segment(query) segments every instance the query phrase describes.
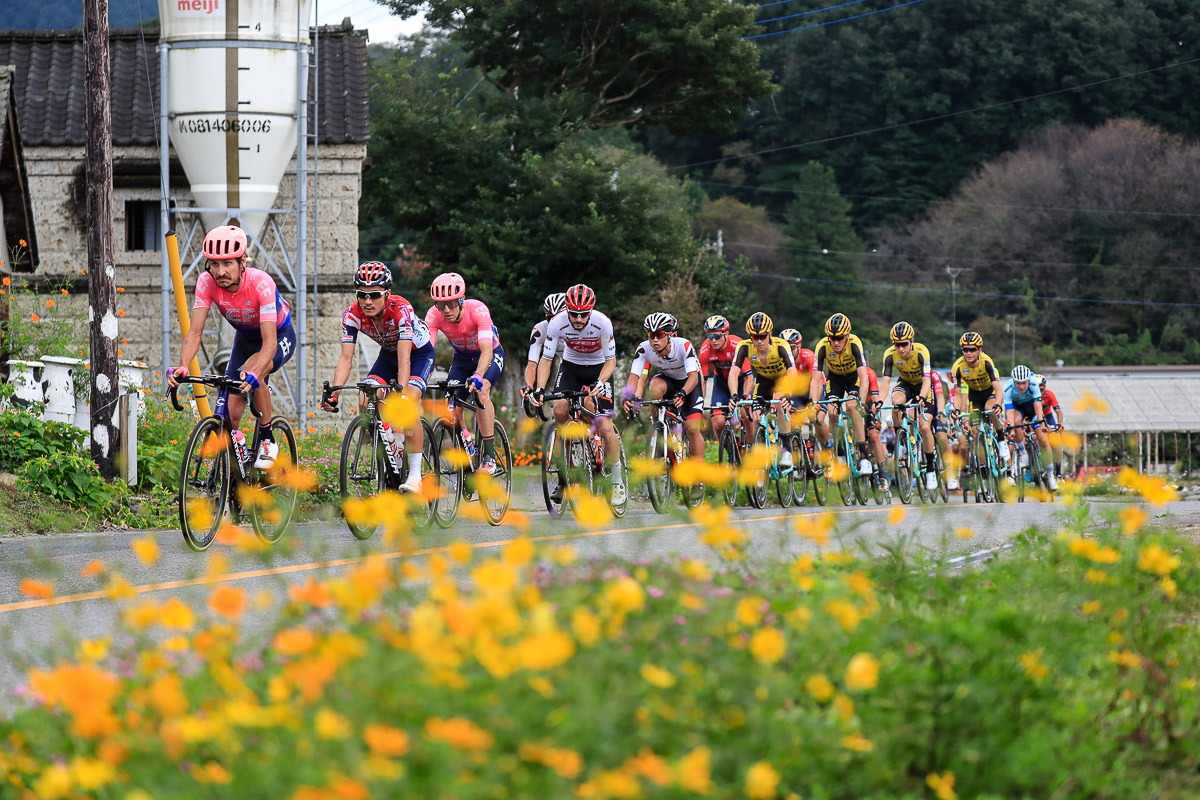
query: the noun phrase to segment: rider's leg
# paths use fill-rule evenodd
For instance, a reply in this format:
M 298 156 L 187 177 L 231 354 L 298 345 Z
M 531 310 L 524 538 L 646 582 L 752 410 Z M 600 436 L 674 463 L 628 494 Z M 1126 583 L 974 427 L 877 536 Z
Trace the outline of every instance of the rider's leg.
M 553 415 L 556 423 L 560 425 L 567 423 L 569 413 L 569 401 L 565 400 L 556 400 L 553 405 Z
M 689 443 L 690 453 L 691 458 L 703 461 L 705 456 L 705 442 L 700 427 L 700 418 L 691 418 L 684 421 L 684 431 Z
M 495 447 L 494 443 L 495 429 L 495 409 L 490 397 L 491 382 L 484 378 L 482 389 L 478 391 L 479 407 L 477 411 L 477 422 L 480 437 L 482 441 L 484 458 L 495 458 Z

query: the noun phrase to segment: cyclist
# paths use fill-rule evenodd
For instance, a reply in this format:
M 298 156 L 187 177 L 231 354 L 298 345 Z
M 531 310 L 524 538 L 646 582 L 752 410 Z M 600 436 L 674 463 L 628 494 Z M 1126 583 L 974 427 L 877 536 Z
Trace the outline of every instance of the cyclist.
M 1033 373 L 1026 365 L 1017 365 L 1012 370 L 1010 380 L 1004 384 L 1004 402 L 1009 425 L 1019 425 L 1026 421 L 1038 423 L 1032 430 L 1043 452 L 1052 455 L 1049 444 L 1046 426 L 1040 423 L 1044 420 L 1043 405 L 1040 386 L 1033 378 Z M 1012 430 L 1015 444 L 1019 449 L 1019 469 L 1025 469 L 1029 463 L 1028 453 L 1025 446 L 1026 430 L 1022 428 Z M 1045 478 L 1048 487 L 1052 491 L 1058 489 L 1052 463 L 1044 464 Z
M 803 341 L 801 333 L 795 328 L 783 329 L 780 336 L 790 347 L 798 374 L 806 378 L 808 389 L 801 394 L 793 395 L 789 398 L 793 408 L 806 408 L 811 402 L 811 380 L 815 362 L 815 355 L 812 350 L 803 347 Z
M 952 382 L 958 389 L 955 401 L 956 413 L 965 413 L 969 410 L 990 411 L 1002 402 L 1003 392 L 995 365 L 991 358 L 982 351 L 983 339 L 979 332 L 967 331 L 960 338 L 959 342 L 962 354 L 955 362 L 951 369 Z M 1004 422 L 1002 415 L 993 415 L 992 422 L 997 431 L 998 447 L 1003 461 L 1007 464 L 1010 457 L 1003 430 Z M 965 437 L 960 437 L 960 445 L 965 452 L 966 446 Z
M 703 461 L 706 447 L 699 427 L 703 412 L 703 396 L 700 389 L 700 364 L 691 341 L 678 336 L 678 322 L 674 316 L 663 312 L 653 312 L 644 319 L 644 328 L 648 337 L 637 348 L 623 395 L 623 408 L 628 414 L 633 412 L 637 399 L 642 397 L 645 390 L 646 373 L 651 365 L 659 371 L 650 381 L 649 390 L 651 399 L 659 399 L 669 394 L 673 398 L 677 412 L 684 420 L 683 427 L 689 443 L 691 458 Z
M 891 328 L 890 337 L 893 344 L 884 352 L 882 368 L 883 395 L 888 395 L 893 369 L 898 373 L 898 379 L 892 391 L 890 398 L 893 405 L 909 403 L 915 399 L 920 405 L 915 416 L 922 438 L 922 449 L 926 464 L 925 485 L 927 490 L 935 490 L 937 486 L 935 455 L 935 441 L 927 413 L 933 400 L 930 357 L 925 345 L 915 342 L 915 331 L 912 325 L 904 321 L 899 321 Z M 900 409 L 893 409 L 892 414 L 893 425 L 898 431 L 901 423 Z
M 859 401 L 846 403 L 845 408 L 850 414 L 860 458 L 859 471 L 860 475 L 870 475 L 872 470 L 867 448 L 868 446 L 863 415 L 859 407 L 860 401 L 864 409 L 869 400 L 869 373 L 861 341 L 851 333 L 851 321 L 843 313 L 835 313 L 827 321 L 824 328 L 826 336 L 818 343 L 815 353 L 814 375 L 816 384 L 810 392 L 814 397 L 850 397 L 856 389 Z M 826 415 L 821 414 L 818 423 L 818 436 L 829 442 L 829 428 Z
M 252 392 L 261 416 L 259 420 L 259 451 L 255 455 L 254 467 L 264 469 L 273 465 L 280 452 L 270 427 L 272 412 L 269 377 L 292 357 L 295 347 L 295 333 L 288 303 L 280 297 L 275 281 L 266 272 L 246 266 L 248 242 L 245 232 L 237 226 L 223 225 L 208 232 L 201 247 L 207 266 L 197 280 L 190 330 L 181 347 L 181 364 L 189 365 L 198 352 L 209 309 L 215 303 L 218 311 L 236 330 L 225 376 L 230 379 L 243 381 L 241 391 Z M 233 439 L 244 447 L 246 440 L 238 427 L 247 402 L 242 394 L 231 397 L 222 389 L 215 404 L 215 413 L 223 417 Z M 166 378 L 169 387 L 178 386 L 178 378 L 188 373 L 187 365 L 169 369 Z
M 1042 401 L 1046 422 L 1051 430 L 1060 430 L 1064 428 L 1064 415 L 1054 392 L 1048 388 L 1046 376 L 1038 374 L 1033 379 L 1038 381 L 1042 396 Z M 1052 454 L 1056 478 L 1061 479 L 1062 464 L 1065 458 L 1064 448 L 1058 447 Z
M 884 426 L 880 411 L 883 404 L 878 376 L 873 368 L 867 367 L 868 401 L 865 407 L 864 424 L 867 439 L 876 457 L 877 462 L 882 470 L 880 484 L 882 492 L 886 492 L 890 489 L 891 476 L 886 467 L 888 450 L 884 440 Z M 891 436 L 894 444 L 895 428 L 890 427 Z
M 701 346 L 698 357 L 702 377 L 706 384 L 704 393 L 711 411 L 714 437 L 719 441 L 726 423 L 725 413 L 730 397 L 728 377 L 738 346 L 742 340 L 738 337 L 729 333 L 730 327 L 728 320 L 722 315 L 712 315 L 706 319 L 703 329 L 706 338 Z M 747 388 L 748 382 L 743 386 L 738 389 Z
M 367 381 L 385 387 L 394 380 L 402 389 L 403 394 L 419 404 L 423 397 L 434 362 L 434 348 L 424 321 L 416 316 L 413 306 L 403 296 L 391 294 L 392 274 L 386 265 L 376 260 L 359 264 L 354 277 L 356 300 L 343 314 L 342 350 L 335 368 L 333 385 L 343 385 L 350 374 L 356 341 L 360 332 L 380 344 L 379 354 L 370 370 Z M 421 462 L 424 443 L 422 427 L 419 422 L 400 434 L 409 438 L 409 476 L 399 488 L 400 492 L 419 492 L 421 488 Z M 398 470 L 402 438 L 398 440 L 385 421 L 384 439 L 394 465 Z M 337 412 L 340 392 L 333 392 L 324 407 L 326 411 Z M 378 395 L 383 398 L 387 392 L 381 388 Z
M 619 505 L 626 501 L 625 477 L 621 472 L 619 443 L 612 423 L 613 395 L 611 379 L 616 365 L 616 353 L 612 322 L 606 315 L 595 310 L 596 296 L 591 287 L 577 283 L 566 291 L 566 308 L 549 322 L 531 401 L 536 408 L 541 405 L 553 358 L 561 341 L 564 347 L 563 358 L 555 384 L 555 391 L 578 391 L 586 388 L 590 395 L 585 404 L 596 414 L 595 425 L 603 440 L 606 461 L 612 476 L 612 504 Z M 569 404 L 567 400 L 555 401 L 553 409 L 556 422 L 563 424 L 568 420 Z M 555 494 L 556 503 L 561 496 L 561 483 Z
M 436 343 L 439 331 L 449 340 L 454 352 L 448 375 L 448 381 L 463 381 L 468 385 L 456 392 L 459 399 L 466 399 L 469 390 L 475 391 L 479 400 L 477 420 L 484 455 L 478 471 L 493 475 L 496 470 L 494 433 L 495 409 L 490 400 L 490 389 L 503 372 L 505 356 L 497 330 L 492 321 L 488 307 L 481 300 L 465 298 L 465 282 L 461 274 L 450 272 L 433 279 L 430 292 L 433 305 L 427 312 L 425 318 L 431 343 Z M 462 408 L 454 407 L 453 412 L 458 423 L 462 425 Z
M 534 325 L 530 337 L 530 346 L 524 374 L 524 384 L 523 395 L 530 393 L 536 380 L 537 365 L 540 360 L 548 324 L 553 317 L 565 309 L 565 293 L 560 292 L 547 295 L 543 304 L 545 319 Z M 556 356 L 561 355 L 562 349 L 561 343 Z
M 947 428 L 946 413 L 949 391 L 941 374 L 934 368 L 930 374 L 934 400 L 931 429 L 934 433 L 938 446 L 943 455 L 951 449 Z M 947 477 L 947 490 L 953 490 L 958 488 L 957 480 Z
M 751 339 L 741 341 L 737 348 L 727 381 L 731 404 L 736 404 L 741 398 L 738 389 L 744 364 L 754 376 L 753 394 L 756 400 L 767 401 L 782 398 L 785 402 L 778 416 L 780 434 L 790 433 L 792 427 L 786 399 L 775 388 L 778 381 L 785 375 L 796 375 L 796 368 L 789 345 L 781 338 L 772 336 L 773 322 L 769 316 L 762 312 L 757 312 L 748 317 L 745 330 Z M 761 414 L 761 408 L 751 407 L 747 428 L 748 442 L 754 442 L 756 424 Z M 780 464 L 784 468 L 793 466 L 790 449 L 784 448 L 781 455 Z

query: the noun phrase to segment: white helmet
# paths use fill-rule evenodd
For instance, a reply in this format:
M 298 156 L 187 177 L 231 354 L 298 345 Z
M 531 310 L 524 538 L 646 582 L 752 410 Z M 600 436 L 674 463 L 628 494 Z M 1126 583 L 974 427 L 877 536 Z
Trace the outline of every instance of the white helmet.
M 1011 376 L 1012 380 L 1018 383 L 1031 381 L 1032 371 L 1026 365 L 1017 365 L 1012 369 Z

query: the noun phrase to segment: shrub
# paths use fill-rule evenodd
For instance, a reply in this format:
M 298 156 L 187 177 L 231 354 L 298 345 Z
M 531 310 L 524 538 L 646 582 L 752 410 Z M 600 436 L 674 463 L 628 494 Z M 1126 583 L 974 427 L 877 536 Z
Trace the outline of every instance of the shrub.
M 11 410 L 0 414 L 0 471 L 14 472 L 22 465 L 37 457 L 54 457 L 79 453 L 85 433 L 71 424 L 44 420 L 26 410 Z
M 18 486 L 20 490 L 52 498 L 76 507 L 102 512 L 115 497 L 114 489 L 106 484 L 100 475 L 97 465 L 88 457 L 77 452 L 59 453 L 52 457 L 42 456 L 31 459 L 18 468 Z

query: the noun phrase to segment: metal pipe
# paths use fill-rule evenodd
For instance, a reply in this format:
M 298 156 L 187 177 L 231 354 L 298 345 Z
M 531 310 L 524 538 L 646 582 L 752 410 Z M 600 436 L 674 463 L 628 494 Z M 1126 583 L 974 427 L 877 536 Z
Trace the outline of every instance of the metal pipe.
M 168 54 L 171 46 L 165 42 L 161 42 L 156 49 L 159 55 L 160 91 L 159 95 L 160 111 L 160 230 L 165 236 L 169 226 L 169 195 L 170 189 L 169 166 L 169 123 L 167 98 L 168 94 Z M 171 279 L 168 253 L 164 246 L 161 258 L 161 352 L 162 372 L 165 381 L 166 372 L 170 365 L 169 287 Z
M 298 80 L 296 180 L 297 184 L 297 217 L 296 302 L 298 317 L 297 344 L 297 385 L 295 389 L 296 413 L 299 420 L 304 420 L 307 407 L 307 372 L 306 368 L 307 322 L 307 161 L 308 62 L 309 47 L 298 48 L 297 58 Z M 307 19 L 303 23 L 307 29 Z

